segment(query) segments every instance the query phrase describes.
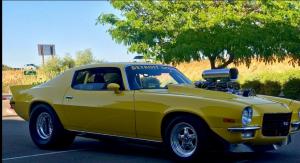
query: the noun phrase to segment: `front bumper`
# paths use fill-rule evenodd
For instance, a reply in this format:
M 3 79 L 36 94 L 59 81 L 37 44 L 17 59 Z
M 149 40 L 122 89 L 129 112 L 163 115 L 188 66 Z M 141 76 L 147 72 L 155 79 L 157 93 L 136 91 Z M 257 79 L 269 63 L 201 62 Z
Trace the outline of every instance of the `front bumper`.
M 251 126 L 249 127 L 242 127 L 232 128 L 228 128 L 228 131 L 234 133 L 241 133 L 255 131 L 260 129 L 260 127 L 258 126 Z
M 249 139 L 254 138 L 255 135 L 257 130 L 258 130 L 262 127 L 256 126 L 247 126 L 245 127 L 240 127 L 228 128 L 228 130 L 229 132 L 234 134 L 237 133 L 235 134 L 240 134 L 242 139 Z
M 295 133 L 299 131 L 300 131 L 300 121 L 296 121 L 298 122 L 291 122 L 291 133 Z
M 286 136 L 267 136 L 263 135 L 261 126 L 254 126 L 236 127 L 232 127 L 225 129 L 217 129 L 217 132 L 222 134 L 220 135 L 225 135 L 225 140 L 232 144 L 244 143 L 255 144 L 263 145 L 268 144 L 275 144 L 280 143 L 286 141 L 289 136 L 300 131 L 300 121 L 295 121 L 290 123 L 290 131 L 288 135 Z
M 255 148 L 257 146 L 245 143 L 241 143 L 239 144 L 230 144 L 228 151 L 229 150 L 231 152 L 254 152 L 256 151 Z M 267 145 L 269 149 L 267 150 L 276 150 L 283 146 L 290 144 L 292 140 L 291 139 L 291 135 L 289 135 L 288 137 L 281 142 L 280 143 L 276 143 Z

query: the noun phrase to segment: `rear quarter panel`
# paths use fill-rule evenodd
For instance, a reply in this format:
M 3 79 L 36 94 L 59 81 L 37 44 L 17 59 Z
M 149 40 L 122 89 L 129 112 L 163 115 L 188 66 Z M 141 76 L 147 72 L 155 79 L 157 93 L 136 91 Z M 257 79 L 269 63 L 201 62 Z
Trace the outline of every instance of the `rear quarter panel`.
M 73 75 L 73 71 L 66 71 L 66 72 L 43 84 L 33 87 L 29 89 L 21 90 L 17 95 L 13 95 L 13 96 L 15 103 L 15 110 L 17 114 L 21 117 L 26 120 L 29 120 L 30 113 L 30 109 L 33 104 L 41 102 L 50 105 L 55 111 L 63 123 L 64 119 L 62 114 L 61 113 L 62 101 L 65 94 L 65 92 L 68 86 L 71 85 L 72 75 Z

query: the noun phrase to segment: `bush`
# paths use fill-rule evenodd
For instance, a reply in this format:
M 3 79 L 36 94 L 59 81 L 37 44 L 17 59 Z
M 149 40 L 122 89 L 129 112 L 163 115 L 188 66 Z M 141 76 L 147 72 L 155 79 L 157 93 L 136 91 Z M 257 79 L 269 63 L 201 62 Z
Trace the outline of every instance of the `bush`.
M 53 57 L 44 64 L 41 69 L 43 71 L 47 74 L 49 78 L 52 78 L 57 75 L 61 72 L 62 72 L 61 59 L 58 57 Z
M 278 96 L 280 94 L 281 90 L 281 86 L 279 82 L 277 81 L 273 81 L 267 80 L 263 85 L 261 92 L 263 94 L 273 96 Z
M 245 81 L 245 82 L 242 86 L 243 89 L 250 89 L 250 88 L 254 89 L 254 90 L 257 94 L 261 94 L 262 92 L 262 88 L 263 84 L 258 80 L 253 80 L 251 81 Z
M 283 86 L 283 92 L 285 97 L 293 99 L 297 99 L 300 100 L 300 79 L 296 78 L 290 78 L 290 80 L 286 82 Z
M 61 60 L 61 64 L 60 62 L 62 69 L 63 70 L 69 69 L 75 67 L 75 62 L 73 58 L 68 54 L 66 54 Z
M 76 55 L 75 65 L 78 66 L 89 64 L 94 63 L 95 61 L 95 60 L 92 53 L 90 49 L 85 49 L 87 50 L 79 51 L 77 52 Z

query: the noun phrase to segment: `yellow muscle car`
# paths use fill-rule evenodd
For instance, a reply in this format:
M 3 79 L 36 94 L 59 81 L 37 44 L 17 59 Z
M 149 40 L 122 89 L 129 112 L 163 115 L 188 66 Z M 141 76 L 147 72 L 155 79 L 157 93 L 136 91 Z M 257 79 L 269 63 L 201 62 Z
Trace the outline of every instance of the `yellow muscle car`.
M 68 146 L 73 142 L 75 135 L 96 138 L 105 136 L 163 143 L 172 157 L 178 160 L 192 160 L 211 150 L 227 150 L 238 145 L 245 145 L 256 151 L 263 151 L 275 149 L 290 142 L 290 135 L 300 130 L 300 102 L 298 101 L 275 97 L 252 94 L 246 91 L 230 91 L 230 89 L 217 89 L 216 85 L 223 83 L 218 81 L 228 78 L 237 79 L 237 69 L 204 70 L 203 77 L 207 80 L 197 87 L 190 80 L 174 67 L 165 65 L 145 63 L 102 63 L 73 68 L 66 71 L 50 81 L 34 87 L 28 86 L 11 86 L 12 95 L 11 104 L 18 115 L 29 122 L 29 127 L 32 140 L 39 147 L 44 149 Z

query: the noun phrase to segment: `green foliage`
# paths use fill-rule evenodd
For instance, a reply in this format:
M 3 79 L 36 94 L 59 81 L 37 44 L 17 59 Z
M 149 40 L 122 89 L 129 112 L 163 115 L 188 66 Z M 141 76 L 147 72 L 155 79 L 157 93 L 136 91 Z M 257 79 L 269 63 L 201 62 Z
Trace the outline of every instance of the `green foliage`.
M 52 78 L 53 77 L 57 75 L 61 72 L 62 72 L 62 68 L 61 63 L 62 63 L 60 58 L 58 57 L 54 57 L 52 58 L 47 61 L 46 62 L 42 67 L 42 70 L 47 73 L 48 77 Z
M 283 92 L 284 96 L 288 98 L 300 100 L 300 79 L 295 78 L 291 78 L 290 80 L 283 85 Z
M 45 65 L 43 65 L 42 70 L 47 73 L 48 77 L 51 78 L 68 69 L 72 68 L 76 66 L 79 66 L 87 64 L 98 63 L 103 62 L 95 59 L 94 59 L 93 55 L 90 49 L 85 49 L 87 50 L 79 51 L 76 53 L 76 57 L 75 61 L 69 54 L 66 54 L 63 58 L 55 57 L 52 58 L 45 63 Z
M 75 67 L 75 62 L 73 58 L 68 54 L 66 55 L 62 58 L 61 65 L 63 69 L 69 69 Z
M 265 82 L 262 87 L 262 94 L 273 96 L 278 96 L 280 94 L 281 90 L 281 85 L 280 83 L 276 81 L 271 81 L 269 80 Z
M 273 1 L 269 0 L 259 1 L 181 1 L 177 0 L 169 1 L 134 1 L 110 1 L 114 8 L 121 11 L 122 19 L 113 14 L 101 14 L 98 18 L 97 23 L 110 25 L 108 32 L 117 43 L 121 43 L 129 47 L 128 51 L 142 54 L 147 57 L 155 57 L 156 59 L 166 63 L 177 63 L 185 61 L 198 60 L 209 58 L 212 68 L 222 68 L 233 62 L 237 64 L 242 63 L 251 64 L 251 59 L 256 58 L 267 63 L 272 63 L 276 61 L 281 61 L 288 56 L 292 58 L 291 63 L 300 65 L 300 30 L 299 26 L 300 18 L 300 3 L 296 1 Z
M 97 62 L 97 60 L 95 60 L 90 49 L 85 49 L 87 50 L 79 51 L 76 53 L 76 58 L 75 65 L 78 66 L 89 64 L 91 64 Z
M 277 81 L 282 85 L 287 82 L 288 82 L 290 78 L 296 78 L 300 79 L 300 70 L 289 70 L 287 71 L 278 72 L 266 71 L 258 71 L 258 73 L 252 72 L 254 73 L 248 74 L 241 74 L 239 78 L 240 83 L 244 83 L 246 79 L 250 81 L 253 80 L 258 80 L 263 83 L 269 80 L 273 81 Z
M 247 89 L 251 88 L 254 89 L 257 94 L 263 94 L 273 96 L 278 96 L 282 90 L 285 98 L 297 99 L 300 100 L 300 78 L 296 78 L 292 77 L 293 78 L 290 78 L 283 83 L 283 86 L 281 86 L 281 83 L 277 81 L 274 81 L 268 80 L 263 83 L 261 81 L 257 80 L 247 80 L 242 86 L 243 89 Z
M 261 94 L 263 93 L 262 90 L 263 84 L 258 80 L 253 80 L 251 81 L 246 81 L 242 86 L 243 89 L 254 89 L 257 94 Z

